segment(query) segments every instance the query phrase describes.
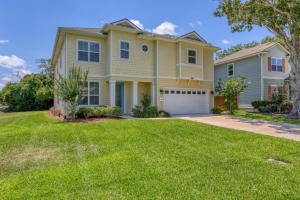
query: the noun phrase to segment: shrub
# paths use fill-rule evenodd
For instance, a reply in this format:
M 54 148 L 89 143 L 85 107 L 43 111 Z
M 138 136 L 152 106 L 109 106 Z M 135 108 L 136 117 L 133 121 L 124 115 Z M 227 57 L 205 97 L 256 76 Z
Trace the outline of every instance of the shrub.
M 143 118 L 144 116 L 142 108 L 142 106 L 134 106 L 136 107 L 132 109 L 133 115 L 135 117 L 139 118 Z
M 92 107 L 81 107 L 83 108 L 79 108 L 79 110 L 77 112 L 76 117 L 79 118 L 89 118 L 95 116 L 94 108 Z
M 213 109 L 211 110 L 213 114 L 221 114 L 222 110 L 220 107 L 213 107 L 215 108 L 211 108 Z
M 272 104 L 272 101 L 252 101 L 251 104 L 253 108 L 258 109 L 261 107 L 262 107 Z
M 278 106 L 275 104 L 269 104 L 265 106 L 261 106 L 257 109 L 261 112 L 266 113 L 270 113 L 277 112 L 278 110 Z
M 147 118 L 151 118 L 158 117 L 158 113 L 159 114 L 156 107 L 152 106 L 149 107 L 144 110 L 144 117 Z
M 285 114 L 287 114 L 291 112 L 293 108 L 293 103 L 288 101 L 286 101 L 282 103 L 281 106 L 281 112 Z
M 158 112 L 158 117 L 170 117 L 170 114 L 168 112 L 161 110 Z
M 122 114 L 121 109 L 118 107 L 100 106 L 96 106 L 98 107 L 83 107 L 78 110 L 77 115 L 76 113 L 77 118 L 83 118 L 100 117 L 120 117 Z
M 274 112 L 282 112 L 287 113 L 287 111 L 292 109 L 292 105 L 291 103 L 286 101 L 284 102 L 280 99 L 275 99 L 273 100 L 267 100 L 253 101 L 251 104 L 254 108 L 259 110 L 261 112 L 269 112 L 267 113 Z
M 151 106 L 151 97 L 148 95 L 144 95 L 142 100 L 141 101 L 141 106 L 134 106 L 136 107 L 132 109 L 133 115 L 134 117 L 139 118 L 153 118 L 161 116 L 160 115 L 161 113 L 162 117 L 167 117 L 171 116 L 167 112 L 163 111 L 158 112 L 157 108 L 153 106 Z

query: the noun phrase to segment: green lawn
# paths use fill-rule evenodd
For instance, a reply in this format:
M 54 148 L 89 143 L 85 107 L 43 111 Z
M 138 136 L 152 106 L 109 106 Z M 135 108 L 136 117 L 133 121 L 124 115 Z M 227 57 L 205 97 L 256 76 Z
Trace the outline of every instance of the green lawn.
M 236 116 L 241 117 L 254 119 L 261 120 L 277 122 L 280 122 L 294 124 L 300 124 L 300 120 L 293 120 L 284 118 L 284 115 L 280 114 L 276 114 L 260 113 L 249 112 L 244 110 L 236 110 L 234 114 Z
M 300 143 L 256 134 L 215 127 L 194 122 L 179 120 L 120 120 L 107 122 L 83 123 L 63 123 L 47 116 L 47 112 L 30 112 L 22 113 L 0 114 L 0 199 L 300 199 Z M 288 162 L 288 164 L 279 164 L 268 161 L 270 157 Z

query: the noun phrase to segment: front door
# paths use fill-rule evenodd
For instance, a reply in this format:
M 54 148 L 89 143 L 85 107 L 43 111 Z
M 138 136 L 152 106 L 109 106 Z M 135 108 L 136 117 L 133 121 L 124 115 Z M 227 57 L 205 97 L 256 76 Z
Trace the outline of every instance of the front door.
M 120 107 L 123 113 L 125 112 L 125 99 L 124 86 L 124 82 L 119 82 L 119 80 L 116 84 L 116 96 L 115 103 L 116 101 L 116 106 Z

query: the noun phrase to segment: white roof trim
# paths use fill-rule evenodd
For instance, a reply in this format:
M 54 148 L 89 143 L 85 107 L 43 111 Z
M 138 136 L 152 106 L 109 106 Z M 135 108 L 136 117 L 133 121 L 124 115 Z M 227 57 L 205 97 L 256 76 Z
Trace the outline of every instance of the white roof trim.
M 202 42 L 206 43 L 208 42 L 195 31 L 193 31 L 191 32 L 186 34 L 179 37 L 179 38 L 183 38 L 190 39 L 192 39 L 188 37 L 190 36 L 193 36 L 198 39 L 198 40 Z

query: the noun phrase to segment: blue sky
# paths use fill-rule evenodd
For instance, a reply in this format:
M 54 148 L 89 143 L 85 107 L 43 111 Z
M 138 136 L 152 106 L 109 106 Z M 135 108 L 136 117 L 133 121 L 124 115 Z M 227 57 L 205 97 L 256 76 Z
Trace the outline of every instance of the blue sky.
M 195 30 L 209 42 L 221 48 L 227 48 L 234 44 L 247 42 L 255 40 L 260 41 L 265 35 L 272 35 L 265 28 L 256 28 L 250 32 L 236 33 L 232 34 L 225 18 L 218 18 L 213 16 L 213 11 L 217 8 L 218 0 L 197 0 L 183 1 L 179 0 L 175 1 L 167 0 L 149 0 L 145 1 L 139 0 L 108 0 L 104 1 L 100 0 L 53 0 L 49 1 L 37 0 L 0 0 L 0 89 L 7 81 L 16 80 L 16 74 L 22 75 L 27 73 L 39 71 L 34 60 L 41 58 L 50 58 L 54 42 L 57 27 L 63 26 L 80 27 L 100 27 L 105 23 L 124 18 L 138 20 L 146 30 L 169 32 L 179 35 Z M 162 24 L 159 29 L 155 29 Z

